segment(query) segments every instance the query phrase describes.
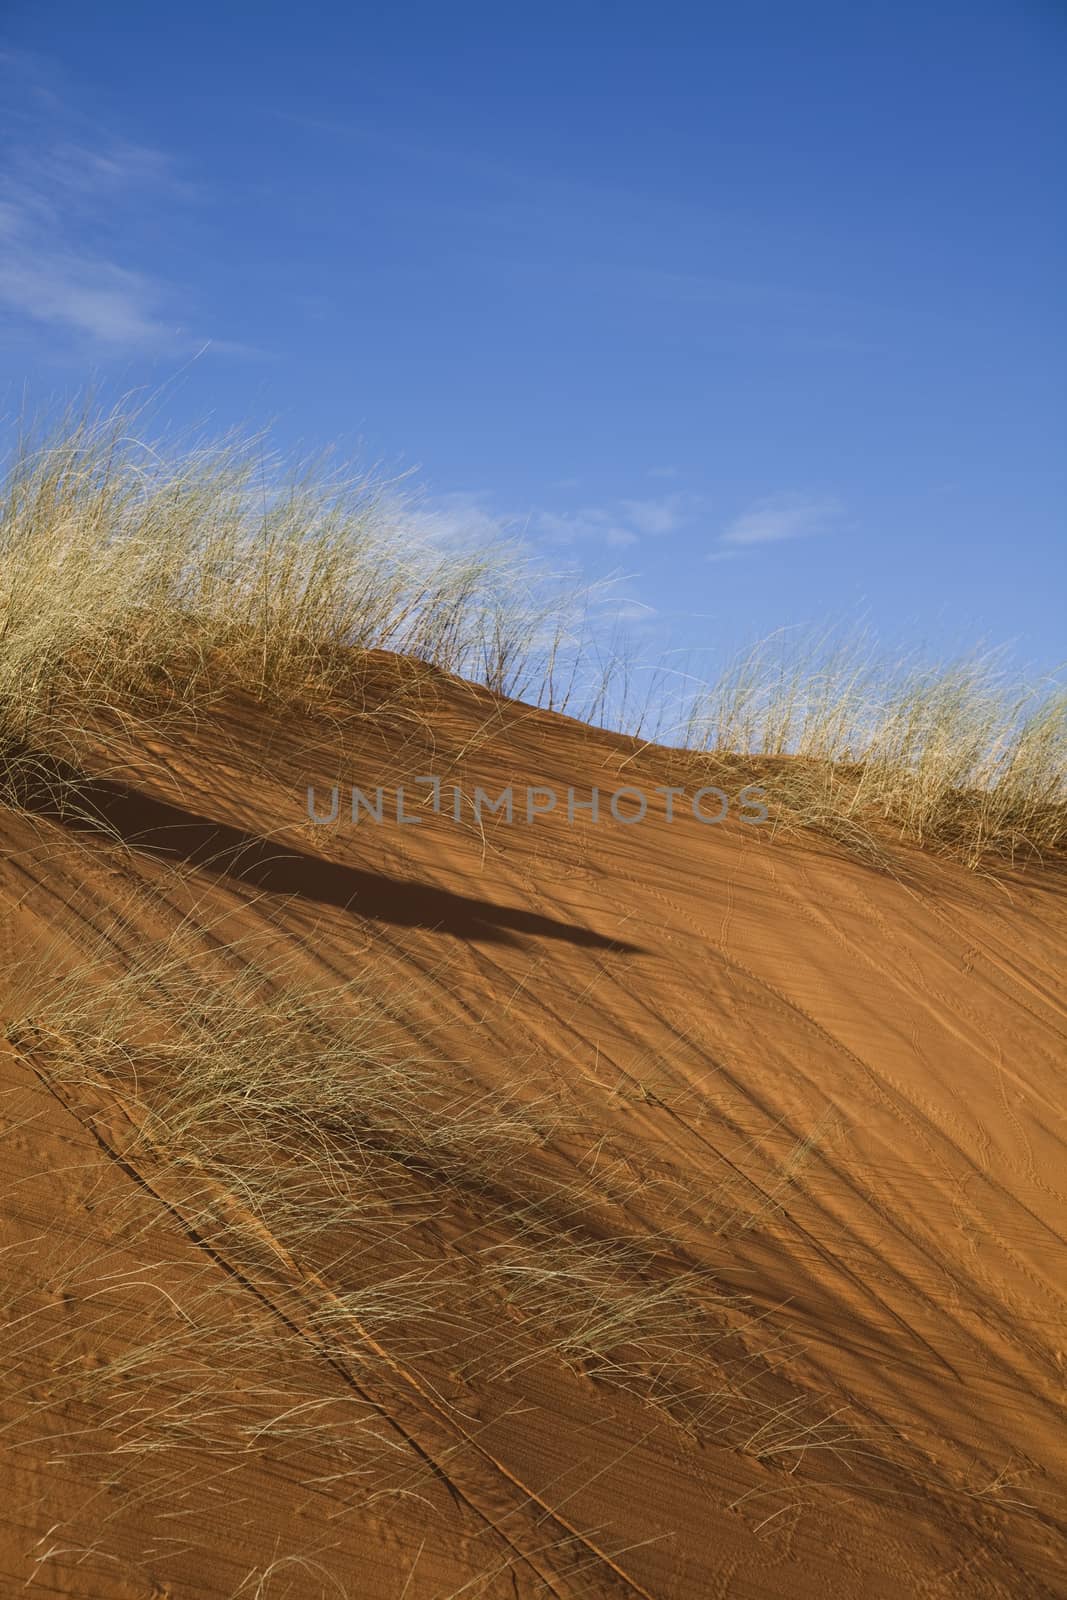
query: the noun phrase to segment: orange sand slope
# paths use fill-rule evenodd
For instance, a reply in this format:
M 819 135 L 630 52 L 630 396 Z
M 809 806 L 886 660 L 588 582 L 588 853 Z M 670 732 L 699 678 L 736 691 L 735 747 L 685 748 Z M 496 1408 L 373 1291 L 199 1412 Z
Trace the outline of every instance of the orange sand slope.
M 896 876 L 850 860 L 820 839 L 665 815 L 662 798 L 639 825 L 552 814 L 526 822 L 433 813 L 425 786 L 408 792 L 417 825 L 308 822 L 305 785 L 395 785 L 425 774 L 474 789 L 699 786 L 670 756 L 436 677 L 394 696 L 387 661 L 362 719 L 274 718 L 241 703 L 131 745 L 125 768 L 102 776 L 94 801 L 112 836 L 42 813 L 8 818 L 3 851 L 4 1091 L 4 1464 L 0 1592 L 100 1597 L 326 1596 L 439 1600 L 452 1596 L 969 1596 L 1066 1595 L 1063 1279 L 1066 878 L 1054 867 L 986 879 L 917 852 L 898 853 Z M 500 1086 L 543 1128 L 525 1163 L 490 1150 L 477 1184 L 450 1180 L 448 1153 L 409 1165 L 391 1211 L 301 1252 L 248 1193 L 211 1194 L 217 1237 L 193 1209 L 186 1180 L 137 1128 L 136 1060 L 54 1074 L 55 1040 L 21 1025 L 32 1009 L 22 958 L 40 951 L 52 976 L 82 960 L 122 964 L 178 927 L 207 942 L 262 938 L 298 979 L 322 988 L 369 972 L 440 1073 L 489 1105 Z M 588 1335 L 552 1346 L 550 1312 L 481 1295 L 472 1238 L 517 1266 L 511 1221 L 534 1194 L 562 1242 L 553 1294 L 582 1254 L 630 1240 L 651 1285 L 696 1284 L 691 1388 L 637 1335 L 626 1360 Z M 345 1309 L 372 1261 L 400 1264 L 431 1309 L 371 1326 Z

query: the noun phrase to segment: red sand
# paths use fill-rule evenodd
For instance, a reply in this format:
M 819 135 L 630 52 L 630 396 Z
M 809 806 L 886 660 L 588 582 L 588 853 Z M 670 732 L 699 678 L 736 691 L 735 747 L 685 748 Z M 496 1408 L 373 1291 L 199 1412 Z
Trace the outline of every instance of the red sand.
M 749 1361 L 751 1441 L 688 1429 L 627 1390 L 549 1355 L 492 1382 L 456 1372 L 445 1350 L 413 1361 L 383 1338 L 346 1363 L 325 1352 L 314 1317 L 345 1286 L 278 1249 L 270 1275 L 206 1250 L 166 1179 L 122 1156 L 132 1129 L 107 1084 L 89 1079 L 57 1093 L 26 1044 L 2 1051 L 5 1175 L 1 1244 L 6 1286 L 6 1384 L 0 1592 L 93 1597 L 353 1596 L 365 1600 L 444 1600 L 448 1596 L 858 1597 L 1067 1595 L 1064 1484 L 1064 967 L 1067 879 L 1052 867 L 986 879 L 917 852 L 899 852 L 897 877 L 857 863 L 820 839 L 655 815 L 634 826 L 546 815 L 530 826 L 487 818 L 481 831 L 423 811 L 421 826 L 310 827 L 304 813 L 306 783 L 388 785 L 430 771 L 463 786 L 646 787 L 669 781 L 666 754 L 429 678 L 420 703 L 340 734 L 329 719 L 273 719 L 240 703 L 150 741 L 98 801 L 129 848 L 47 818 L 9 818 L 4 839 L 1 967 L 55 938 L 52 961 L 165 934 L 183 913 L 226 939 L 260 931 L 314 983 L 338 981 L 372 961 L 432 1032 L 434 1047 L 487 1087 L 506 1081 L 555 1096 L 604 1136 L 600 1164 L 585 1162 L 616 1229 L 662 1242 L 740 1301 L 726 1316 L 731 1367 Z M 356 1408 L 390 1439 L 379 1495 L 331 1468 L 309 1434 L 229 1452 L 196 1447 L 194 1429 L 127 1466 L 113 1397 L 102 1456 L 97 1418 L 56 1374 L 101 1369 L 154 1335 L 189 1348 L 147 1407 L 160 1439 L 192 1386 L 214 1376 L 210 1438 L 255 1417 L 264 1384 L 315 1402 L 322 1421 Z M 202 1302 L 249 1331 L 246 1354 L 221 1373 L 179 1311 Z M 457 1253 L 473 1200 L 444 1196 L 442 1217 L 408 1225 L 424 1259 Z M 133 1377 L 129 1384 L 129 1420 L 146 1399 Z M 502 1328 L 485 1327 L 488 1356 Z

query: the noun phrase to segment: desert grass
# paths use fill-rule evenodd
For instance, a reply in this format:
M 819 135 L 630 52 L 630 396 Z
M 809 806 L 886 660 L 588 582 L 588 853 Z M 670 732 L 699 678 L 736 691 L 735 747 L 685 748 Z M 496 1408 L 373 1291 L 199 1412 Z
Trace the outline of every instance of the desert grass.
M 358 702 L 361 665 L 370 650 L 387 651 L 521 700 L 652 738 L 673 730 L 687 748 L 715 759 L 753 758 L 764 764 L 774 814 L 784 825 L 820 828 L 872 860 L 886 835 L 953 853 L 971 867 L 997 856 L 1020 860 L 1062 850 L 1067 839 L 1067 690 L 1054 680 L 1019 688 L 998 656 L 979 653 L 948 663 L 889 658 L 863 636 L 779 634 L 742 656 L 709 686 L 686 679 L 679 698 L 664 672 L 651 672 L 640 695 L 632 652 L 597 610 L 603 596 L 535 563 L 521 544 L 501 539 L 474 547 L 436 536 L 395 481 L 332 470 L 325 460 L 290 465 L 270 455 L 266 439 L 152 439 L 148 411 L 127 403 L 110 412 L 88 406 L 48 428 L 26 428 L 9 455 L 0 496 L 0 788 L 10 804 L 41 785 L 70 796 L 88 727 L 197 713 L 219 693 L 240 689 L 280 708 Z
M 893 1460 L 892 1440 L 872 1442 L 850 1414 L 789 1380 L 793 1351 L 664 1229 L 637 1235 L 611 1223 L 616 1207 L 604 1194 L 603 1112 L 568 1105 L 557 1083 L 514 1082 L 490 1094 L 413 1027 L 396 974 L 376 967 L 352 981 L 310 985 L 260 937 L 227 946 L 191 918 L 162 940 L 145 938 L 130 918 L 120 938 L 106 940 L 79 966 L 49 950 L 27 959 L 6 986 L 7 1039 L 43 1084 L 95 1130 L 109 1159 L 137 1179 L 101 1222 L 111 1242 L 95 1260 L 52 1244 L 46 1267 L 8 1299 L 0 1325 L 10 1444 L 48 1454 L 97 1482 L 106 1513 L 181 1516 L 207 1482 L 218 1484 L 260 1454 L 352 1515 L 428 1493 L 431 1470 L 385 1427 L 374 1397 L 404 1382 L 461 1425 L 471 1393 L 522 1406 L 524 1373 L 559 1362 L 585 1381 L 639 1401 L 654 1428 L 681 1429 L 689 1438 L 751 1455 L 798 1483 L 814 1459 L 849 1475 L 864 1457 Z M 721 1212 L 711 1240 L 753 1223 L 726 1195 L 691 1196 L 696 1212 Z M 206 1252 L 201 1271 L 170 1267 L 166 1242 L 176 1230 Z M 291 1550 L 270 1579 L 284 1587 L 316 1553 Z M 560 1176 L 558 1147 L 588 1151 L 575 1174 Z M 629 1198 L 650 1199 L 635 1168 Z M 351 1393 L 331 1380 L 345 1371 L 360 1381 Z M 103 1518 L 95 1548 L 106 1553 L 109 1523 Z M 59 1535 L 47 1547 L 58 1561 L 66 1547 Z M 252 1593 L 269 1566 L 249 1577 Z
M 1067 686 L 1054 676 L 1021 686 L 1007 670 L 1003 652 L 977 651 L 944 663 L 888 655 L 865 633 L 799 631 L 778 633 L 739 657 L 716 684 L 695 696 L 686 713 L 686 745 L 715 757 L 756 756 L 763 762 L 770 802 L 782 820 L 828 831 L 863 853 L 874 854 L 887 832 L 928 848 L 950 851 L 973 868 L 992 856 L 1026 860 L 1062 850 L 1067 842 Z
M 179 1226 L 269 1294 L 283 1319 L 234 1316 L 241 1293 L 206 1280 L 175 1301 L 164 1271 L 142 1270 L 147 1301 L 110 1259 L 65 1267 L 8 1303 L 2 1337 L 13 1429 L 21 1442 L 100 1462 L 102 1490 L 117 1477 L 176 1503 L 199 1482 L 206 1459 L 223 1475 L 253 1449 L 285 1453 L 355 1506 L 422 1491 L 424 1468 L 397 1459 L 366 1401 L 322 1394 L 316 1376 L 325 1361 L 390 1372 L 445 1367 L 457 1386 L 509 1387 L 535 1364 L 553 1362 L 646 1403 L 653 1418 L 791 1470 L 815 1454 L 845 1463 L 859 1447 L 850 1418 L 772 1378 L 783 1352 L 672 1235 L 638 1239 L 613 1224 L 601 1125 L 585 1126 L 554 1081 L 540 1094 L 518 1079 L 490 1092 L 413 1032 L 394 972 L 374 969 L 349 983 L 310 987 L 266 952 L 214 943 L 184 925 L 163 942 L 94 952 L 80 969 L 42 953 L 9 988 L 8 1040 L 146 1183 L 112 1220 L 129 1246 L 144 1247 L 162 1225 Z M 606 719 L 614 652 L 583 657 L 581 606 L 510 547 L 458 551 L 413 536 L 390 485 L 331 477 L 320 466 L 292 476 L 241 441 L 171 450 L 144 444 L 142 418 L 123 412 L 74 418 L 56 436 L 23 440 L 8 473 L 0 525 L 0 758 L 7 801 L 42 783 L 76 791 L 85 737 L 101 716 L 139 723 L 208 713 L 214 696 L 237 688 L 277 711 L 349 692 L 366 651 L 384 648 L 517 697 Z M 798 648 L 777 641 L 748 657 L 686 709 L 686 745 L 709 760 L 758 757 L 780 822 L 824 829 L 857 850 L 873 851 L 883 830 L 959 855 L 968 865 L 1053 852 L 1064 845 L 1064 695 L 1054 687 L 1015 691 L 989 656 L 932 670 L 884 661 L 862 642 Z M 764 1211 L 687 1193 L 715 1236 L 756 1225 Z M 73 1299 L 91 1320 L 80 1331 L 117 1356 L 88 1366 L 72 1343 L 65 1308 Z M 595 1152 L 564 1179 L 552 1154 L 561 1141 Z M 816 1135 L 800 1142 L 765 1205 L 773 1207 Z M 653 1179 L 622 1163 L 618 1170 L 636 1198 Z M 289 1372 L 293 1326 L 314 1359 Z M 45 1354 L 55 1377 L 44 1395 L 35 1376 Z M 635 1091 L 644 1105 L 662 1098 L 641 1079 Z M 245 1373 L 239 1404 L 225 1374 Z
M 744 1442 L 752 1436 L 750 1390 L 769 1369 L 774 1340 L 669 1231 L 636 1238 L 604 1188 L 603 1109 L 579 1112 L 554 1079 L 538 1086 L 525 1079 L 487 1092 L 458 1061 L 436 1056 L 406 1022 L 407 999 L 391 976 L 373 969 L 352 980 L 311 988 L 261 945 L 218 947 L 184 923 L 166 941 L 93 956 L 80 968 L 61 967 L 44 951 L 11 983 L 8 1040 L 83 1117 L 101 1106 L 117 1159 L 140 1173 L 194 1237 L 288 1304 L 294 1282 L 314 1291 L 298 1316 L 322 1354 L 341 1359 L 376 1348 L 405 1363 L 432 1361 L 464 1384 L 499 1384 L 540 1363 L 559 1361 L 593 1381 L 627 1390 L 693 1433 Z M 576 1164 L 558 1159 L 564 1145 L 580 1153 Z M 722 1196 L 695 1197 L 709 1212 Z M 498 1330 L 488 1347 L 482 1335 L 487 1324 Z
M 6 1291 L 0 1319 L 0 1436 L 7 1459 L 16 1467 L 29 1456 L 64 1490 L 50 1497 L 51 1513 L 62 1513 L 39 1539 L 36 1563 L 89 1565 L 80 1592 L 94 1592 L 91 1564 L 122 1545 L 121 1528 L 133 1528 L 172 1560 L 203 1545 L 195 1511 L 224 1495 L 233 1528 L 256 1512 L 246 1498 L 247 1474 L 280 1471 L 311 1494 L 330 1496 L 339 1515 L 397 1492 L 414 1476 L 411 1452 L 374 1405 L 334 1380 L 319 1356 L 236 1284 L 222 1281 L 213 1269 L 176 1262 L 166 1249 L 165 1219 L 158 1210 L 142 1218 L 142 1241 L 157 1247 L 134 1256 L 117 1244 L 68 1261 L 45 1240 L 31 1272 Z M 106 1213 L 98 1218 L 102 1230 L 113 1220 Z
M 264 440 L 169 446 L 143 438 L 143 418 L 122 410 L 71 416 L 53 435 L 23 437 L 7 467 L 2 520 L 4 689 L 30 710 L 61 689 L 67 671 L 79 693 L 92 698 L 165 674 L 173 662 L 194 685 L 214 650 L 223 653 L 228 678 L 261 693 L 292 693 L 309 680 L 318 688 L 345 669 L 347 650 L 379 648 L 414 656 L 507 693 L 520 693 L 532 683 L 532 656 L 540 646 L 549 676 L 559 656 L 560 635 L 538 632 L 564 608 L 561 594 L 535 597 L 532 575 L 514 546 L 459 548 L 417 534 L 393 485 L 370 477 L 331 475 L 324 462 L 288 467 L 266 454 Z
M 101 712 L 195 711 L 221 689 L 242 689 L 276 706 L 317 704 L 358 684 L 360 655 L 384 649 L 554 709 L 595 710 L 605 691 L 587 682 L 581 641 L 591 593 L 538 567 L 518 544 L 503 539 L 475 548 L 436 538 L 417 517 L 394 481 L 331 471 L 325 460 L 287 464 L 269 455 L 265 439 L 152 440 L 146 412 L 128 404 L 110 412 L 87 407 L 50 426 L 26 427 L 10 453 L 0 494 L 0 753 L 9 799 L 25 784 L 56 779 L 49 759 L 76 763 L 83 731 Z

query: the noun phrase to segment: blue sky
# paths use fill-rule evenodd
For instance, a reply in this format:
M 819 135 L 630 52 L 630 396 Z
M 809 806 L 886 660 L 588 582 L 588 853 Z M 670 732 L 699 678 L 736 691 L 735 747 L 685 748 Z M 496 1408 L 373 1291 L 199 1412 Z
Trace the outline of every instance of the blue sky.
M 273 419 L 281 446 L 337 443 L 391 469 L 419 468 L 427 506 L 443 527 L 506 528 L 557 564 L 627 575 L 618 593 L 642 603 L 637 633 L 650 652 L 691 646 L 714 657 L 783 625 L 868 620 L 884 637 L 946 650 L 977 639 L 1011 642 L 1022 660 L 1047 668 L 1064 658 L 1064 205 L 1067 8 L 1042 0 L 942 3 L 538 4 L 249 5 L 157 7 L 8 0 L 1 29 L 4 152 L 0 196 L 0 323 L 6 351 L 3 410 L 50 402 L 90 379 L 107 393 L 166 382 L 168 416 L 257 427 Z

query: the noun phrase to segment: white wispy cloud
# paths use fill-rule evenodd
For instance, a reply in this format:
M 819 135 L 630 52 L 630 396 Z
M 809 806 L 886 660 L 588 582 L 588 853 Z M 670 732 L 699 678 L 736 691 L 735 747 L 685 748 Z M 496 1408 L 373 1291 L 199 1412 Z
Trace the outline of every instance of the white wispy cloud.
M 491 510 L 488 491 L 456 491 L 413 502 L 399 498 L 396 515 L 415 536 L 432 544 L 455 546 L 477 546 L 515 535 L 514 520 L 498 515 Z
M 632 598 L 623 598 L 603 608 L 604 614 L 612 620 L 619 623 L 648 624 L 659 615 L 657 608 Z
M 67 326 L 106 345 L 143 346 L 160 343 L 167 331 L 156 315 L 158 291 L 155 285 L 139 274 L 110 263 L 54 248 L 42 249 L 38 241 L 29 240 L 22 248 L 21 240 L 0 267 L 0 302 L 9 310 L 42 322 Z
M 722 533 L 720 543 L 725 546 L 740 547 L 760 545 L 814 535 L 831 531 L 837 526 L 844 508 L 836 497 L 828 496 L 816 497 L 795 492 L 777 494 L 761 499 L 732 521 Z
M 5 246 L 0 268 L 0 303 L 7 311 L 42 323 L 61 326 L 108 345 L 143 346 L 164 342 L 170 331 L 161 314 L 164 288 L 135 267 L 79 245 L 79 224 L 96 219 L 114 198 L 145 182 L 157 182 L 164 165 L 156 152 L 121 146 L 94 151 L 63 143 L 40 151 L 19 153 L 0 185 L 0 228 Z
M 636 542 L 638 535 L 610 508 L 593 506 L 571 511 L 535 510 L 528 519 L 531 533 L 552 544 L 568 544 L 591 541 L 604 543 L 612 547 L 621 548 Z
M 631 548 L 647 538 L 662 538 L 706 515 L 706 504 L 702 496 L 676 491 L 658 498 L 619 500 L 567 509 L 539 505 L 522 512 L 498 512 L 490 492 L 456 492 L 406 501 L 402 506 L 405 524 L 420 537 L 435 542 L 479 544 L 503 538 L 521 541 L 535 547 L 559 548 L 593 544 L 616 550 Z
M 537 509 L 530 517 L 531 530 L 551 543 L 598 542 L 613 548 L 626 548 L 646 537 L 659 537 L 672 533 L 689 523 L 704 510 L 702 497 L 676 490 L 663 496 L 638 499 L 622 499 L 602 505 L 589 505 L 572 510 Z
M 177 177 L 167 157 L 156 149 L 111 136 L 90 125 L 47 82 L 47 69 L 40 61 L 9 52 L 0 56 L 0 77 L 8 107 L 0 125 L 6 146 L 4 170 L 0 177 L 0 310 L 11 320 L 51 328 L 113 350 L 163 348 L 196 342 L 193 332 L 178 336 L 174 290 L 147 270 L 136 256 L 136 226 L 152 208 L 190 199 L 192 188 Z
M 690 518 L 694 509 L 694 497 L 680 492 L 656 498 L 637 500 L 624 500 L 621 504 L 628 521 L 643 535 L 663 535 L 674 531 Z

